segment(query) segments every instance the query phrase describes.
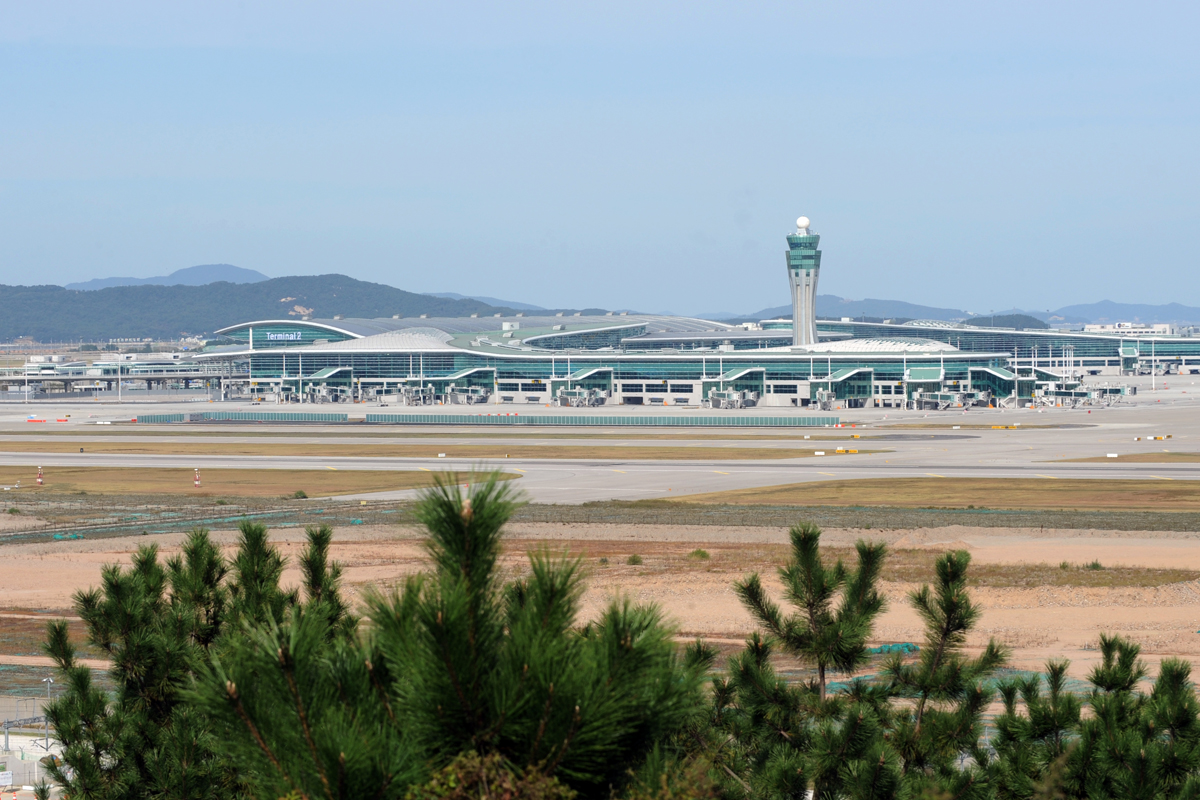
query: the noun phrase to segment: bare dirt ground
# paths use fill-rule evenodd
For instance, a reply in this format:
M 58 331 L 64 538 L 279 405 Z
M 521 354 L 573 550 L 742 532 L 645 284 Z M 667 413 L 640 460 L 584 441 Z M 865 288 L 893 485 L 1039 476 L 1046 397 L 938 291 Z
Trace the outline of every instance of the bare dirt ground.
M 1200 535 L 1182 532 L 951 527 L 904 530 L 825 530 L 822 542 L 834 555 L 845 555 L 860 536 L 887 542 L 893 551 L 883 581 L 889 606 L 876 625 L 876 642 L 921 641 L 922 625 L 905 600 L 907 593 L 932 576 L 932 559 L 948 549 L 967 549 L 973 556 L 974 597 L 984 610 L 980 627 L 969 643 L 980 646 L 990 635 L 1013 648 L 1013 667 L 1037 670 L 1050 656 L 1071 658 L 1073 673 L 1082 678 L 1097 658 L 1094 646 L 1101 632 L 1120 633 L 1140 643 L 1149 662 L 1176 655 L 1200 664 Z M 786 557 L 787 529 L 775 527 L 513 523 L 503 567 L 513 576 L 523 572 L 528 551 L 541 548 L 582 558 L 588 580 L 582 615 L 591 619 L 613 598 L 622 596 L 659 604 L 678 626 L 682 636 L 702 636 L 733 647 L 754 629 L 731 589 L 734 579 L 759 570 L 778 591 L 775 569 Z M 155 543 L 165 555 L 179 547 L 183 533 L 5 545 L 0 594 L 0 664 L 36 657 L 37 620 L 27 620 L 31 614 L 70 614 L 73 593 L 98 584 L 103 564 L 126 563 L 139 545 Z M 426 565 L 418 531 L 410 528 L 366 525 L 337 530 L 333 556 L 344 564 L 346 587 L 357 595 L 370 586 L 387 590 Z M 295 563 L 305 538 L 302 529 L 274 530 L 273 538 L 292 564 L 283 580 L 290 585 L 300 582 Z M 237 532 L 222 531 L 213 536 L 232 549 Z M 640 556 L 642 564 L 627 564 L 630 555 Z M 1086 569 L 1095 560 L 1103 569 Z

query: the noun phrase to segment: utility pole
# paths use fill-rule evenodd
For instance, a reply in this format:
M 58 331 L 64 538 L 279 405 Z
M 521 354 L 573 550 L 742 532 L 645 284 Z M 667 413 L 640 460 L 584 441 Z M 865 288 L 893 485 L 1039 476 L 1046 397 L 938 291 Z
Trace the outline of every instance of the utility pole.
M 45 745 L 47 752 L 49 749 L 48 726 L 48 716 L 47 709 L 43 708 L 43 715 L 45 722 Z M 53 677 L 48 677 L 41 680 L 47 685 L 47 705 L 49 704 L 51 697 L 51 688 L 54 682 Z

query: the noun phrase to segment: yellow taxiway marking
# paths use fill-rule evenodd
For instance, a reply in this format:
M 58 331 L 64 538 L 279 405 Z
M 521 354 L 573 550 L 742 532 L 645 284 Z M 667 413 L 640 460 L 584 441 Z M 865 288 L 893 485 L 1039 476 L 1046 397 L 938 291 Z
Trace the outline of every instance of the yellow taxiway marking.
M 1162 476 L 1152 475 L 1151 477 L 1158 479 L 1165 480 L 1174 480 L 1174 478 L 1166 477 Z
M 433 471 L 427 468 L 418 468 L 422 471 Z
M 521 473 L 525 473 L 527 471 L 520 469 L 514 468 L 514 470 L 513 471 Z
M 727 475 L 731 473 L 719 471 L 714 471 L 715 474 L 718 474 Z
M 326 469 L 334 471 L 337 471 L 337 468 L 327 466 Z
M 941 478 L 945 478 L 946 476 L 938 474 L 932 473 L 925 473 L 929 476 Z
M 833 476 L 836 474 L 832 473 L 824 472 L 820 472 L 818 473 L 824 475 L 829 476 Z
M 1041 474 L 1037 474 L 1038 478 L 1039 477 L 1050 479 L 1059 479 L 1055 476 L 1053 476 Z
M 626 471 L 618 470 L 613 470 L 613 471 L 618 473 L 625 474 Z

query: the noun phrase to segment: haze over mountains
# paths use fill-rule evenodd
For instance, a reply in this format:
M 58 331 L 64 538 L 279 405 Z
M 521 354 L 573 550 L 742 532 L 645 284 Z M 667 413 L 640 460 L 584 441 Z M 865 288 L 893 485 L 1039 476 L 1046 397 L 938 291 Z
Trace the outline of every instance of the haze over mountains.
M 94 279 L 84 282 L 65 284 L 66 289 L 89 291 L 118 286 L 149 285 L 178 285 L 199 286 L 222 281 L 239 284 L 267 281 L 269 277 L 255 270 L 247 269 L 228 264 L 195 265 L 194 266 L 177 270 L 169 275 L 149 278 L 115 277 Z

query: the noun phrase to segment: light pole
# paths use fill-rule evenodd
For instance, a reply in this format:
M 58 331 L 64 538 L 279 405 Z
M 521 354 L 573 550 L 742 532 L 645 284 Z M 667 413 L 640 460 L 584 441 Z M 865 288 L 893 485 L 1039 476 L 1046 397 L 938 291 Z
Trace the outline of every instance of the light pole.
M 48 753 L 49 749 L 48 724 L 48 717 L 47 708 L 43 708 L 43 715 L 45 722 L 45 747 Z M 47 707 L 51 698 L 51 688 L 54 682 L 53 677 L 48 677 L 41 680 L 47 685 Z

